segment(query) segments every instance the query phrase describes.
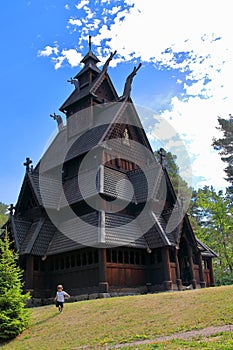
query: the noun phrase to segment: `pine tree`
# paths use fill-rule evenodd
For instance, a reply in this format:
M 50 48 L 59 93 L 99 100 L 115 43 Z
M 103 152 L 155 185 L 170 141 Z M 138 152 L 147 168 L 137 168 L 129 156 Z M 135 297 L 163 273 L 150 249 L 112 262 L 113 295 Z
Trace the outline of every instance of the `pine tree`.
M 154 154 L 157 160 L 159 161 L 160 155 L 161 150 L 163 151 L 164 161 L 165 166 L 169 175 L 170 179 L 175 191 L 176 195 L 179 194 L 179 199 L 183 197 L 184 198 L 188 200 L 189 200 L 192 194 L 192 189 L 185 180 L 181 177 L 179 173 L 180 171 L 179 167 L 176 162 L 177 158 L 178 157 L 174 154 L 163 149 L 160 149 L 159 151 L 155 151 Z
M 8 205 L 4 204 L 5 203 L 0 202 L 0 228 L 7 220 L 7 213 L 6 215 L 7 211 Z
M 3 237 L 0 237 L 0 342 L 12 339 L 22 332 L 29 324 L 29 312 L 25 305 L 30 296 L 27 294 L 23 294 L 22 271 L 17 264 L 18 255 L 12 250 L 9 238 L 7 233 L 4 233 Z
M 228 119 L 223 119 L 225 118 L 218 117 L 218 122 L 220 126 L 216 128 L 219 130 L 223 133 L 223 137 L 218 139 L 217 138 L 213 138 L 213 142 L 212 144 L 214 148 L 218 151 L 221 156 L 221 160 L 228 164 L 227 165 L 227 166 L 224 170 L 227 176 L 224 178 L 232 184 L 233 182 L 233 117 L 230 113 Z

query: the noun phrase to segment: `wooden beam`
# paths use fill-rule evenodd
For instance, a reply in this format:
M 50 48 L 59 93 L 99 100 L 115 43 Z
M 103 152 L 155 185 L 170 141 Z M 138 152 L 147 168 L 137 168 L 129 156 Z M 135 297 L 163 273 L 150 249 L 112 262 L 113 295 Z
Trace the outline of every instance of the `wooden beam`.
M 108 293 L 108 288 L 107 275 L 106 258 L 106 248 L 99 248 L 98 252 L 99 256 L 99 292 L 102 293 Z

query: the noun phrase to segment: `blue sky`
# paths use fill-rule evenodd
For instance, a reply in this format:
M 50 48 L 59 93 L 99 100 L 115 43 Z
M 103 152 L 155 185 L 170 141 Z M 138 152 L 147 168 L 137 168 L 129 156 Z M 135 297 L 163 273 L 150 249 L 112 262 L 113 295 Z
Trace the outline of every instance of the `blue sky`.
M 156 147 L 158 139 L 163 147 L 174 153 L 179 153 L 184 147 L 189 157 L 192 175 L 192 186 L 199 187 L 210 184 L 217 188 L 224 188 L 227 184 L 223 179 L 224 175 L 223 171 L 224 165 L 211 146 L 213 136 L 219 136 L 216 129 L 218 116 L 227 117 L 232 111 L 232 88 L 230 80 L 233 69 L 233 47 L 231 35 L 231 17 L 230 2 L 226 0 L 220 2 L 207 0 L 188 1 L 114 0 L 108 1 L 80 0 L 33 0 L 25 1 L 5 2 L 1 3 L 0 24 L 2 51 L 0 58 L 1 95 L 1 138 L 0 201 L 8 204 L 16 202 L 24 174 L 23 162 L 28 155 L 35 166 L 56 129 L 56 123 L 48 115 L 57 112 L 74 88 L 66 81 L 81 69 L 80 61 L 88 48 L 88 35 L 92 35 L 92 48 L 103 64 L 111 51 L 117 50 L 117 54 L 112 61 L 108 71 L 119 95 L 123 92 L 125 79 L 135 65 L 142 61 L 142 66 L 134 80 L 131 95 L 134 103 L 150 110 L 150 118 L 146 120 L 145 127 L 152 145 Z M 181 175 L 185 175 L 188 166 L 183 164 L 181 155 Z

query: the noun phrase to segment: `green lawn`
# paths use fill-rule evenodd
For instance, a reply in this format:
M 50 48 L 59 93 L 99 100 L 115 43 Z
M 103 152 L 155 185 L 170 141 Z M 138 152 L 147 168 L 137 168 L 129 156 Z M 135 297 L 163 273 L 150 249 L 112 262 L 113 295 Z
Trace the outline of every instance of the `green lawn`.
M 57 349 L 61 350 L 82 349 L 104 349 L 109 346 L 146 339 L 153 340 L 162 335 L 170 335 L 177 332 L 201 329 L 212 325 L 217 326 L 228 324 L 233 324 L 233 286 L 218 287 L 178 292 L 169 292 L 136 296 L 127 296 L 76 302 L 72 303 L 66 303 L 63 314 L 59 314 L 54 305 L 45 306 L 31 309 L 31 326 L 14 340 L 3 346 L 1 350 L 25 349 L 38 350 Z M 232 333 L 217 334 L 206 339 L 201 338 L 194 341 L 186 340 L 174 340 L 167 342 L 155 342 L 149 345 L 139 345 L 137 349 L 189 349 L 195 348 L 200 349 L 233 349 Z M 123 349 L 136 349 L 134 346 Z

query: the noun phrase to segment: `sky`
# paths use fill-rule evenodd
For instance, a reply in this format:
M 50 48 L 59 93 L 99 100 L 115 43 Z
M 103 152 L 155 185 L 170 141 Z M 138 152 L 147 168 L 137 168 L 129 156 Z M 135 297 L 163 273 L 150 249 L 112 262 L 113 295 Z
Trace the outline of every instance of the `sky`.
M 73 90 L 73 86 L 66 81 L 76 75 L 82 67 L 81 60 L 88 50 L 88 36 L 92 35 L 92 50 L 100 60 L 100 69 L 111 52 L 118 50 L 107 71 L 120 97 L 122 94 L 126 77 L 139 62 L 143 64 L 133 81 L 131 96 L 135 105 L 147 111 L 142 117 L 142 121 L 153 149 L 157 149 L 158 144 L 178 156 L 177 160 L 183 177 L 189 172 L 189 184 L 196 189 L 211 184 L 216 190 L 225 189 L 228 184 L 224 179 L 224 164 L 212 146 L 212 138 L 222 136 L 217 129 L 219 116 L 225 118 L 232 112 L 232 94 L 231 79 L 233 68 L 233 49 L 230 1 L 200 0 L 191 1 L 159 0 L 75 0 L 17 0 L 1 3 L 0 20 L 1 46 L 0 65 L 1 130 L 0 201 L 7 204 L 16 203 L 25 171 L 23 164 L 26 157 L 31 157 L 35 166 L 57 130 L 56 123 L 49 114 L 62 113 L 58 110 Z

